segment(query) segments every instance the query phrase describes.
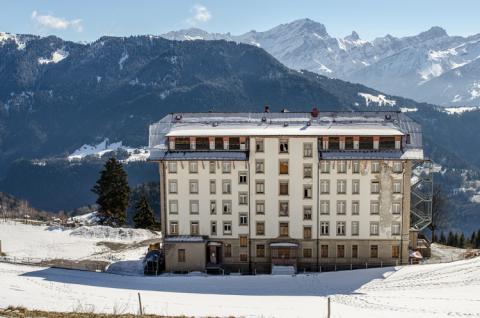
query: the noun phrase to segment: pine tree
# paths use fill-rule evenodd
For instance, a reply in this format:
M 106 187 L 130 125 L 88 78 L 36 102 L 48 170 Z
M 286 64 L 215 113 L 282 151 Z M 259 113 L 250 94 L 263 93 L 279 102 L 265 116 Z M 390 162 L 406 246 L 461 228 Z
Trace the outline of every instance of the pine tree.
M 473 248 L 475 247 L 476 237 L 476 233 L 477 232 L 473 231 L 470 237 L 470 238 L 469 242 L 471 247 Z
M 480 248 L 480 230 L 478 230 L 476 235 L 475 248 L 478 248 L 476 249 Z
M 451 246 L 458 247 L 459 243 L 459 238 L 458 233 L 455 233 L 453 237 L 453 245 Z
M 136 205 L 135 210 L 135 214 L 133 220 L 136 228 L 152 229 L 155 225 L 155 222 L 153 210 L 150 206 L 147 199 L 145 194 L 142 193 Z
M 458 247 L 463 248 L 465 247 L 465 237 L 463 232 L 462 232 L 459 238 L 458 243 Z
M 446 243 L 446 238 L 444 232 L 442 231 L 440 235 L 440 243 L 442 244 L 446 244 L 447 242 Z
M 454 236 L 452 232 L 450 231 L 449 231 L 447 240 L 447 244 L 446 245 L 450 246 L 454 246 Z
M 120 162 L 119 162 L 114 158 L 110 158 L 105 164 L 104 169 L 100 172 L 100 177 L 93 188 L 92 191 L 98 195 L 97 203 L 100 207 L 98 212 L 99 214 L 101 224 L 113 226 L 121 226 L 125 224 L 127 215 L 125 215 L 128 207 L 130 190 L 127 179 L 127 175 Z

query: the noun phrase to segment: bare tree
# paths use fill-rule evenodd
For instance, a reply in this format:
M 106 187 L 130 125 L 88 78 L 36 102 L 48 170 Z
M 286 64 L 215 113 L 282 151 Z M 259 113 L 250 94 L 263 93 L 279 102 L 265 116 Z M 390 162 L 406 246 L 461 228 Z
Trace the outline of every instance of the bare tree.
M 442 190 L 440 185 L 435 184 L 433 189 L 432 204 L 432 219 L 429 227 L 431 231 L 432 237 L 432 242 L 438 241 L 437 240 L 435 232 L 440 228 L 442 228 L 448 224 L 448 216 L 447 209 L 448 199 Z

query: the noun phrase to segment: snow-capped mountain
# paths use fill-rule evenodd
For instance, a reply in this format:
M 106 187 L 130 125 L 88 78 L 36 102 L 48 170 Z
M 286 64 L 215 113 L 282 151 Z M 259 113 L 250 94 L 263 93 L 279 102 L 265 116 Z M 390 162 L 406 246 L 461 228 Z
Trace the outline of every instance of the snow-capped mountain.
M 391 94 L 399 95 L 423 101 L 444 105 L 480 105 L 480 34 L 467 37 L 449 36 L 445 30 L 437 26 L 417 35 L 399 38 L 389 35 L 370 41 L 362 40 L 355 31 L 343 38 L 336 38 L 329 35 L 324 25 L 309 19 L 302 19 L 287 24 L 283 24 L 263 32 L 251 31 L 241 35 L 221 34 L 217 33 L 211 34 L 199 29 L 189 29 L 166 33 L 163 37 L 175 40 L 225 40 L 245 43 L 257 46 L 264 49 L 290 68 L 307 70 L 331 77 L 363 84 Z

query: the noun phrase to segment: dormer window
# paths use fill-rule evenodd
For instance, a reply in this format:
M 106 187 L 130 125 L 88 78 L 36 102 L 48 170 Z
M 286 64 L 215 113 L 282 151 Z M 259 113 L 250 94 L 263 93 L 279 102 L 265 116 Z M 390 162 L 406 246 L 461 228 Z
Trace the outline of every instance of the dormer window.
M 282 153 L 288 153 L 288 139 L 280 139 L 279 148 L 279 152 Z

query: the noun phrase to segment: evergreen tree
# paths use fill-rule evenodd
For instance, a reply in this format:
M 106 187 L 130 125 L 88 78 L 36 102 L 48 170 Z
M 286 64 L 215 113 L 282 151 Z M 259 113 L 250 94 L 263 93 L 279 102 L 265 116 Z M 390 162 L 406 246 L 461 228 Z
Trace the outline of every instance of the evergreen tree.
M 454 246 L 454 236 L 452 232 L 450 231 L 449 231 L 447 240 L 447 244 L 446 245 L 450 246 Z
M 470 238 L 469 242 L 471 247 L 473 248 L 475 247 L 476 237 L 476 233 L 477 232 L 473 231 Z
M 459 237 L 458 246 L 458 247 L 463 248 L 465 247 L 465 237 L 463 231 Z
M 155 225 L 154 213 L 147 200 L 146 196 L 143 192 L 136 205 L 135 210 L 135 214 L 133 220 L 136 228 L 152 229 Z
M 446 244 L 447 242 L 446 243 L 446 238 L 444 232 L 442 231 L 440 235 L 440 243 L 442 244 Z
M 97 203 L 100 207 L 98 211 L 101 224 L 113 226 L 121 226 L 125 224 L 127 215 L 126 212 L 128 207 L 130 190 L 127 179 L 127 175 L 121 163 L 114 158 L 110 158 L 105 164 L 104 169 L 100 172 L 100 177 L 93 188 L 92 191 L 98 195 Z
M 459 237 L 458 233 L 455 233 L 453 237 L 453 245 L 451 246 L 458 247 L 459 243 Z
M 480 230 L 478 230 L 476 235 L 475 248 L 480 248 Z

